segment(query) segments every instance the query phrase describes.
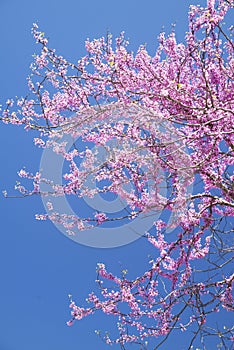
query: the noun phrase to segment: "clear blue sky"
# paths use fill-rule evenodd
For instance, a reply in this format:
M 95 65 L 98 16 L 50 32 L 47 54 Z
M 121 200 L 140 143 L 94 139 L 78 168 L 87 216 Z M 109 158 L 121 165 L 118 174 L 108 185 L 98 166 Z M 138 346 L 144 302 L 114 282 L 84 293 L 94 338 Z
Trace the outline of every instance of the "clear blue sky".
M 153 254 L 153 249 L 142 239 L 123 247 L 108 249 L 95 249 L 77 244 L 68 239 L 55 228 L 52 223 L 35 221 L 34 214 L 44 212 L 40 198 L 14 199 L 4 199 L 1 195 L 0 274 L 0 350 L 43 350 L 95 349 L 104 350 L 109 348 L 94 333 L 95 329 L 112 330 L 109 318 L 100 314 L 86 319 L 69 328 L 65 322 L 70 318 L 67 294 L 71 293 L 81 306 L 88 293 L 95 289 L 96 267 L 97 262 L 104 262 L 109 269 L 117 273 L 124 268 L 128 269 L 130 276 L 136 276 L 142 273 L 148 265 L 147 254 Z M 49 0 L 32 1 L 28 0 L 0 0 L 0 25 L 1 39 L 0 62 L 0 98 L 2 103 L 10 97 L 25 95 L 27 91 L 26 78 L 29 73 L 29 66 L 36 48 L 30 32 L 32 24 L 35 20 L 50 39 L 50 45 L 66 58 L 75 61 L 84 54 L 84 42 L 87 37 L 91 39 L 105 35 L 107 30 L 115 36 L 124 30 L 130 41 L 130 50 L 136 50 L 139 45 L 146 43 L 150 53 L 154 53 L 157 43 L 156 38 L 163 26 L 169 32 L 172 23 L 177 23 L 177 37 L 182 41 L 187 27 L 187 12 L 190 3 L 204 4 L 206 1 L 185 0 L 181 1 L 169 0 L 165 1 L 149 0 L 88 1 L 72 0 L 61 1 Z M 16 127 L 0 125 L 0 190 L 6 189 L 13 192 L 18 170 L 25 166 L 32 171 L 38 170 L 41 152 L 31 145 L 34 135 Z M 171 343 L 173 350 L 183 350 L 182 344 Z

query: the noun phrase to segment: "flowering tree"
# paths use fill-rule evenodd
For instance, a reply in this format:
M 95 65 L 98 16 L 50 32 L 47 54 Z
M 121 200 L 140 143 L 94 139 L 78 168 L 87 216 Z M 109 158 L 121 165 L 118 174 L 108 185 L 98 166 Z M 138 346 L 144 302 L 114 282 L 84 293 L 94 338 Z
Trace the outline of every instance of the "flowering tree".
M 17 188 L 22 196 L 40 195 L 44 197 L 71 195 L 81 198 L 86 196 L 93 197 L 99 193 L 117 193 L 127 204 L 126 212 L 116 216 L 97 211 L 88 217 L 60 212 L 48 199 L 48 214 L 38 214 L 36 219 L 49 219 L 63 226 L 69 235 L 75 235 L 75 229 L 84 230 L 122 220 L 133 220 L 140 215 L 150 213 L 161 213 L 150 231 L 141 233 L 155 248 L 155 256 L 150 262 L 150 268 L 143 274 L 130 281 L 124 272 L 121 278 L 106 271 L 105 264 L 97 264 L 99 294 L 92 293 L 87 297 L 88 307 L 78 307 L 71 297 L 71 320 L 66 324 L 71 325 L 78 320 L 99 310 L 117 318 L 118 337 L 112 339 L 107 333 L 103 339 L 109 344 L 119 344 L 122 349 L 127 349 L 129 342 L 142 349 L 148 348 L 155 349 L 162 348 L 172 332 L 190 331 L 187 350 L 198 344 L 205 350 L 210 335 L 218 337 L 218 346 L 229 350 L 233 339 L 233 328 L 218 323 L 217 312 L 233 312 L 232 284 L 234 279 L 231 270 L 232 254 L 231 233 L 234 208 L 233 197 L 233 153 L 234 61 L 231 37 L 232 27 L 227 29 L 223 23 L 226 13 L 233 9 L 233 0 L 208 0 L 207 7 L 191 6 L 189 13 L 189 27 L 184 43 L 177 43 L 174 31 L 167 37 L 164 32 L 159 35 L 159 44 L 154 57 L 150 56 L 144 46 L 139 47 L 136 55 L 126 49 L 128 44 L 122 33 L 113 45 L 111 35 L 100 39 L 86 42 L 87 55 L 74 64 L 67 61 L 48 46 L 48 41 L 34 24 L 33 35 L 42 48 L 40 54 L 35 55 L 28 81 L 30 95 L 17 100 L 17 107 L 12 111 L 14 100 L 8 100 L 1 116 L 3 123 L 23 125 L 26 130 L 36 130 L 38 134 L 34 141 L 39 147 L 50 148 L 67 162 L 69 169 L 64 174 L 64 182 L 59 184 L 43 176 L 42 171 L 32 174 L 23 169 L 19 173 L 20 177 L 32 180 L 33 189 L 29 189 L 18 183 Z M 70 135 L 74 141 L 68 150 L 63 139 L 64 135 Z M 91 174 L 98 185 L 94 189 L 87 181 Z M 97 148 L 102 147 L 106 153 L 99 159 Z M 172 213 L 172 220 L 166 220 L 167 213 Z

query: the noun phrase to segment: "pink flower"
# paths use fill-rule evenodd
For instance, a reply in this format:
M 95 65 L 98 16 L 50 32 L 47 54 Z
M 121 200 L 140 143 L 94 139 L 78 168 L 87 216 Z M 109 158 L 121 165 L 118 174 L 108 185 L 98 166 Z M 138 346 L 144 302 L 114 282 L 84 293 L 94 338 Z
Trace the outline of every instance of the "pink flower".
M 105 213 L 96 213 L 95 216 L 96 220 L 97 218 L 98 224 L 100 224 L 106 221 L 107 217 Z

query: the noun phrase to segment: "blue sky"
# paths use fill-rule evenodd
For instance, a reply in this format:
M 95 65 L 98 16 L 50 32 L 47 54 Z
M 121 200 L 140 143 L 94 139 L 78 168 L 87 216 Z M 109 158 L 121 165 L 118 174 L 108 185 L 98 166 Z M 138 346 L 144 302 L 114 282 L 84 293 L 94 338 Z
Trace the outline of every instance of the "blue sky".
M 52 223 L 35 221 L 34 215 L 45 211 L 39 197 L 22 199 L 5 199 L 1 196 L 0 274 L 1 278 L 0 301 L 0 350 L 42 350 L 95 349 L 104 350 L 109 348 L 94 333 L 95 329 L 112 330 L 109 318 L 100 314 L 86 319 L 69 328 L 65 323 L 69 319 L 68 296 L 70 292 L 81 306 L 88 293 L 95 289 L 96 267 L 97 262 L 104 262 L 109 269 L 117 273 L 124 268 L 129 269 L 129 275 L 134 277 L 141 274 L 148 265 L 147 254 L 153 254 L 153 249 L 141 239 L 123 247 L 108 249 L 97 249 L 80 245 L 68 239 L 55 228 Z M 156 38 L 163 26 L 169 32 L 172 23 L 176 23 L 177 37 L 182 41 L 187 27 L 187 12 L 190 3 L 204 4 L 206 1 L 170 0 L 165 1 L 149 0 L 142 1 L 126 0 L 113 1 L 107 0 L 91 1 L 67 0 L 66 2 L 41 0 L 37 2 L 26 0 L 0 0 L 0 23 L 1 39 L 0 62 L 0 98 L 2 103 L 8 98 L 25 95 L 27 91 L 26 77 L 29 73 L 29 66 L 36 48 L 31 33 L 32 23 L 36 21 L 50 39 L 50 46 L 69 60 L 76 61 L 84 54 L 84 42 L 87 37 L 91 39 L 105 35 L 108 30 L 115 36 L 124 30 L 130 41 L 130 50 L 136 50 L 139 45 L 146 43 L 149 51 L 153 54 L 157 45 Z M 18 171 L 24 166 L 33 172 L 39 168 L 41 152 L 32 145 L 34 135 L 16 127 L 1 125 L 0 132 L 0 190 L 7 189 L 12 194 Z M 171 343 L 174 350 L 182 350 L 182 344 Z

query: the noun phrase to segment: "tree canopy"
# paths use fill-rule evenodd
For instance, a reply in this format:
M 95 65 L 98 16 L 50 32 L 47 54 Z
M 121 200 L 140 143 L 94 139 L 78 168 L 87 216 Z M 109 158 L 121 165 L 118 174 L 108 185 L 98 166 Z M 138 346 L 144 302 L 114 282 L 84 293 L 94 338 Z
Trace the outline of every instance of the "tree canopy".
M 53 179 L 45 177 L 41 169 L 34 175 L 23 169 L 19 170 L 19 177 L 32 180 L 33 188 L 29 189 L 20 183 L 16 186 L 22 196 L 41 195 L 47 202 L 47 213 L 36 214 L 39 220 L 49 220 L 62 226 L 71 237 L 81 231 L 96 227 L 109 227 L 109 235 L 116 222 L 132 222 L 139 216 L 156 215 L 153 227 L 145 232 L 138 232 L 155 247 L 155 255 L 151 260 L 149 269 L 133 280 L 128 279 L 126 273 L 116 276 L 106 270 L 105 264 L 100 263 L 97 268 L 99 292 L 89 294 L 87 307 L 79 307 L 72 298 L 70 303 L 72 317 L 68 325 L 99 310 L 116 318 L 118 334 L 115 338 L 106 334 L 103 339 L 109 344 L 120 344 L 121 349 L 127 349 L 130 343 L 142 348 L 157 349 L 163 346 L 172 332 L 191 332 L 187 348 L 191 350 L 196 343 L 205 350 L 211 336 L 215 336 L 225 349 L 229 349 L 233 338 L 233 328 L 218 324 L 218 312 L 222 309 L 228 313 L 233 311 L 232 285 L 234 278 L 231 267 L 233 252 L 231 237 L 233 230 L 234 195 L 233 184 L 234 87 L 233 26 L 228 28 L 223 22 L 227 12 L 233 10 L 233 1 L 208 0 L 206 8 L 191 5 L 189 13 L 189 28 L 183 43 L 178 43 L 174 29 L 169 35 L 160 32 L 155 56 L 151 56 L 144 45 L 135 53 L 128 51 L 128 43 L 123 33 L 113 42 L 111 34 L 85 43 L 87 54 L 76 63 L 69 62 L 49 47 L 48 40 L 35 23 L 32 31 L 35 39 L 41 46 L 40 54 L 35 54 L 28 80 L 29 95 L 14 101 L 9 98 L 1 115 L 1 122 L 24 126 L 25 130 L 37 132 L 34 142 L 41 148 L 50 149 L 65 160 L 67 167 L 63 174 L 63 183 L 56 183 Z M 67 196 L 95 198 L 98 194 L 116 194 L 127 203 L 125 212 L 112 213 L 96 211 L 88 216 L 68 213 L 53 205 L 53 198 Z M 67 148 L 66 136 L 74 141 Z M 90 176 L 96 182 L 96 186 L 91 185 Z

